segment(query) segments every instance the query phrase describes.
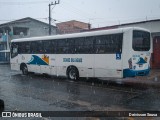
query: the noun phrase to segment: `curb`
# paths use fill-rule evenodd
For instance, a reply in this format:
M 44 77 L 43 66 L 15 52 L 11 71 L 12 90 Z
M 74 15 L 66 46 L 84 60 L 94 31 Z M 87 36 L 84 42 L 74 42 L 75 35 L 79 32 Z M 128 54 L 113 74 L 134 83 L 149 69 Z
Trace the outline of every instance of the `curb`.
M 113 83 L 121 85 L 129 86 L 129 87 L 144 88 L 149 88 L 147 87 L 156 88 L 160 88 L 160 77 L 159 75 L 157 76 L 158 75 L 150 77 L 149 76 L 145 77 L 145 76 L 140 77 L 126 78 L 120 78 L 122 79 L 116 78 L 99 78 L 99 79 L 104 81 Z

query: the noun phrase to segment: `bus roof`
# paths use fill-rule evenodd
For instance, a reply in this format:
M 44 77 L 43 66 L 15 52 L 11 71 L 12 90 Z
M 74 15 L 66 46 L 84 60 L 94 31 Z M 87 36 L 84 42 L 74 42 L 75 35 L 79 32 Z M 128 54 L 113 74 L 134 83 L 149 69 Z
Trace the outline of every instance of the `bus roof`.
M 127 27 L 125 28 L 112 29 L 106 30 L 93 31 L 85 32 L 78 33 L 68 34 L 55 35 L 49 36 L 44 36 L 36 37 L 24 38 L 14 39 L 10 41 L 13 42 L 17 42 L 32 41 L 44 40 L 59 39 L 72 38 L 81 37 L 94 36 L 107 34 L 111 34 L 122 33 L 129 30 L 140 30 L 150 32 L 149 30 L 143 28 L 137 27 Z

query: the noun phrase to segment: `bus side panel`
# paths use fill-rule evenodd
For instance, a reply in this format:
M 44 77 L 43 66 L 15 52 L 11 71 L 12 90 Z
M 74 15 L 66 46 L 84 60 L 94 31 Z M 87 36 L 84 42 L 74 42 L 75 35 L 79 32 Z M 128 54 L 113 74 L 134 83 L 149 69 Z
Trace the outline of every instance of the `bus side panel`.
M 120 58 L 117 58 L 116 54 L 98 54 L 96 55 L 95 56 L 95 76 L 98 77 L 120 77 L 121 79 L 122 75 L 122 59 L 120 54 Z
M 84 54 L 82 55 L 81 56 L 82 60 L 81 64 L 83 64 L 79 66 L 79 71 L 80 77 L 95 77 L 94 68 L 94 63 L 95 59 L 94 56 L 95 58 L 94 54 Z
M 123 35 L 123 50 L 122 48 L 123 56 L 122 55 L 123 58 L 123 70 L 130 68 L 129 67 L 129 60 L 132 56 L 132 30 L 128 30 L 130 31 L 125 31 Z M 124 73 L 123 76 L 124 77 L 125 77 Z
M 57 66 L 56 59 L 57 55 L 55 54 L 50 54 L 49 57 L 49 64 L 50 74 L 53 75 L 57 75 L 57 74 L 56 67 L 57 69 L 56 64 Z
M 67 68 L 70 66 L 75 66 L 78 70 L 80 78 L 81 77 L 94 77 L 94 55 L 90 54 L 91 55 L 87 54 L 80 54 L 74 55 L 76 54 L 71 54 L 65 55 L 67 54 L 59 55 L 61 54 L 57 55 L 58 57 L 56 59 L 57 65 L 56 63 L 57 69 L 57 75 L 60 76 L 58 75 L 62 76 L 66 76 Z

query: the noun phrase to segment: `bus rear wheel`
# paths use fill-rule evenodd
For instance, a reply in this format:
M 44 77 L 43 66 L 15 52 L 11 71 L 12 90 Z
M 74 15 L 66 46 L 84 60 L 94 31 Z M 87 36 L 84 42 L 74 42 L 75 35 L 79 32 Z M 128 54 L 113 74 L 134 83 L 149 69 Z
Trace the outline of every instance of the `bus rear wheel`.
M 26 65 L 23 65 L 22 69 L 22 73 L 23 75 L 27 75 L 28 73 L 28 69 Z
M 68 79 L 73 80 L 78 80 L 79 78 L 79 73 L 77 68 L 76 67 L 72 67 L 68 69 L 67 73 Z

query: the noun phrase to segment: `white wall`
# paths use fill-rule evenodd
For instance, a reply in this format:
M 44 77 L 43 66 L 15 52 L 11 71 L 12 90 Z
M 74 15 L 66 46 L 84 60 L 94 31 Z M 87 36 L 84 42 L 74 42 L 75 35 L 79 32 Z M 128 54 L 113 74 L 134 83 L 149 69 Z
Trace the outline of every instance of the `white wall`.
M 159 32 L 160 34 L 160 19 L 159 21 L 155 21 L 140 23 L 128 25 L 124 25 L 118 27 L 120 28 L 127 27 L 141 27 L 147 29 L 148 29 L 152 32 L 150 33 L 155 33 Z

